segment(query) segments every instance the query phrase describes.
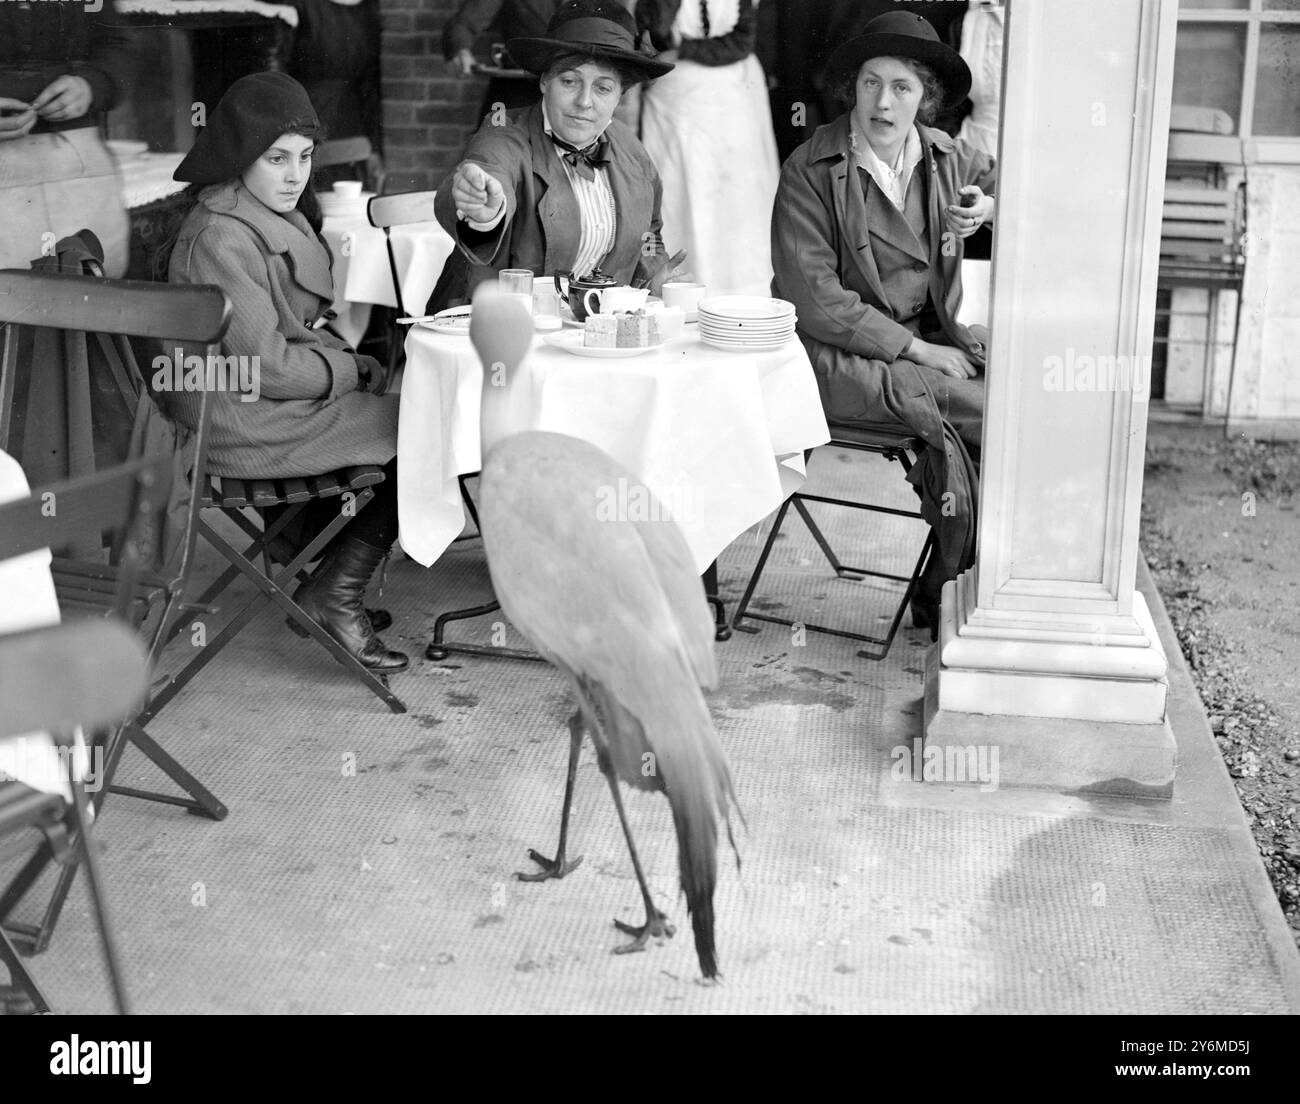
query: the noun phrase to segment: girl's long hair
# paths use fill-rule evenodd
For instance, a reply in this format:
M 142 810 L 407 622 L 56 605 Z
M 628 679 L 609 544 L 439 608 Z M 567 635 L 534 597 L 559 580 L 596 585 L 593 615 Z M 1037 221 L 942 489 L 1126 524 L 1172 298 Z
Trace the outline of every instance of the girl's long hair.
M 167 214 L 161 235 L 162 242 L 153 259 L 151 276 L 155 281 L 168 282 L 170 260 L 185 220 L 197 204 L 199 193 L 211 185 L 191 183 L 179 194 L 181 198 Z M 296 209 L 303 214 L 314 232 L 319 235 L 323 224 L 323 216 L 315 186 L 317 172 L 314 165 L 312 175 L 297 202 Z M 312 138 L 318 148 L 324 137 L 323 128 L 308 126 L 290 128 L 286 133 L 293 133 Z M 232 175 L 231 179 L 242 176 L 242 172 Z

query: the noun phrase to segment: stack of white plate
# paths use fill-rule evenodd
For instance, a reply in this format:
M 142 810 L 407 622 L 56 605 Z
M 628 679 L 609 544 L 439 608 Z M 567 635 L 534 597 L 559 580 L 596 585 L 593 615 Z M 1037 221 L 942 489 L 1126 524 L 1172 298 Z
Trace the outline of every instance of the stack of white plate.
M 727 349 L 753 351 L 771 351 L 782 347 L 794 336 L 796 324 L 795 306 L 787 301 L 759 296 L 717 296 L 702 299 L 697 310 L 702 341 L 712 346 Z
M 333 191 L 317 193 L 323 218 L 351 221 L 358 220 L 365 221 L 367 217 L 367 207 L 369 199 L 373 197 L 374 193 L 365 192 L 355 197 L 347 197 Z

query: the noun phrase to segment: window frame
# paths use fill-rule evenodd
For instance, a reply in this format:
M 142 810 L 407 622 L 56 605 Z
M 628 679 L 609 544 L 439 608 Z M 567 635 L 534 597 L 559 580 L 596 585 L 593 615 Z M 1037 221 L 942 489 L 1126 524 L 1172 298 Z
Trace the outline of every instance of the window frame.
M 1288 160 L 1300 160 L 1300 135 L 1256 135 L 1253 131 L 1261 38 L 1264 26 L 1282 24 L 1300 28 L 1300 11 L 1264 7 L 1265 0 L 1248 0 L 1247 8 L 1187 8 L 1180 5 L 1177 19 L 1179 30 L 1185 25 L 1195 24 L 1243 26 L 1246 32 L 1241 106 L 1238 119 L 1234 120 L 1239 138 L 1246 142 L 1265 144 L 1270 149 L 1285 148 Z

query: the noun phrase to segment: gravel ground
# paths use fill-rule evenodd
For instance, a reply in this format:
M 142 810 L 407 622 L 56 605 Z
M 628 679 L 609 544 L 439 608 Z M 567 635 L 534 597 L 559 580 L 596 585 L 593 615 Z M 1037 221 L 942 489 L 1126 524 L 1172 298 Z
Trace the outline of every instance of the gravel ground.
M 1296 941 L 1300 942 L 1300 659 L 1300 442 L 1268 443 L 1223 439 L 1222 430 L 1197 426 L 1152 424 L 1149 430 L 1142 521 L 1142 548 L 1173 624 L 1271 880 Z

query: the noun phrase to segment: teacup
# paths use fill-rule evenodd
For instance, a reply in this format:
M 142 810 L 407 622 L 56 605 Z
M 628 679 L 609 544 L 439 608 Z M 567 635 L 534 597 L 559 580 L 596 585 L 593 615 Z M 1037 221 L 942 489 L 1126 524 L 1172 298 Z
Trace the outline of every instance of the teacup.
M 707 286 L 698 282 L 665 282 L 662 287 L 662 298 L 665 306 L 681 307 L 688 321 L 697 317 L 699 303 L 707 293 Z
M 635 288 L 628 286 L 616 286 L 602 289 L 589 289 L 583 296 L 584 305 L 588 313 L 604 313 L 609 314 L 636 310 L 645 306 L 649 293 L 648 288 Z M 598 308 L 592 306 L 593 295 L 599 304 Z
M 338 181 L 333 184 L 333 189 L 334 193 L 342 197 L 351 198 L 356 198 L 361 196 L 363 186 L 361 181 Z

